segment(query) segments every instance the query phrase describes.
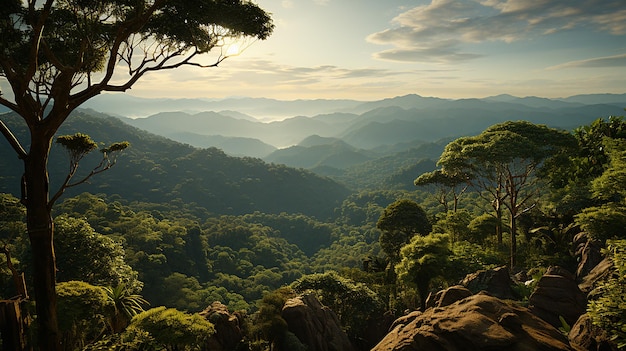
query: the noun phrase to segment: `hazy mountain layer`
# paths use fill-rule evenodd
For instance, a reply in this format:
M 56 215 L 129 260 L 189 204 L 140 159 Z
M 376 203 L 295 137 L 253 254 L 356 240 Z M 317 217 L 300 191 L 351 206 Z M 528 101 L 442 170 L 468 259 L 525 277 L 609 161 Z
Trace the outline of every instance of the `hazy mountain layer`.
M 311 172 L 274 164 L 268 164 L 259 159 L 247 157 L 243 158 L 233 157 L 216 148 L 200 149 L 163 138 L 132 127 L 115 118 L 93 117 L 83 113 L 75 113 L 67 120 L 59 134 L 73 134 L 77 132 L 88 134 L 97 142 L 129 141 L 132 145 L 120 157 L 117 165 L 110 170 L 94 177 L 90 183 L 71 188 L 65 193 L 69 196 L 86 191 L 94 193 L 119 194 L 124 200 L 159 202 L 182 201 L 186 203 L 195 203 L 215 213 L 233 214 L 252 213 L 257 210 L 266 213 L 302 213 L 320 218 L 328 218 L 349 192 L 346 188 L 329 179 L 318 176 Z M 5 140 L 0 138 L 0 192 L 7 192 L 19 196 L 19 188 L 22 166 Z M 64 151 L 54 144 L 49 163 L 51 182 L 51 191 L 55 192 L 67 171 L 68 161 Z M 10 126 L 21 141 L 27 146 L 25 128 L 18 117 L 4 115 L 2 120 Z M 89 172 L 99 160 L 99 153 L 95 152 L 81 163 L 77 179 Z

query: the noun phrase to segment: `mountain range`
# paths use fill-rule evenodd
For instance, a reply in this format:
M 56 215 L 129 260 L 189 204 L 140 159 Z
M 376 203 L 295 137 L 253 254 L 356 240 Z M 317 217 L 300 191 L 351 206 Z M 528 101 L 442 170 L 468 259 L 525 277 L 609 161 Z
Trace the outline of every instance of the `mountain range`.
M 104 95 L 85 106 L 116 116 L 122 112 L 120 108 L 129 102 L 128 112 L 141 111 L 145 114 L 157 108 L 164 110 L 141 118 L 121 117 L 125 122 L 144 130 L 196 147 L 217 147 L 234 156 L 250 156 L 295 167 L 325 169 L 326 173 L 344 169 L 357 164 L 410 149 L 424 143 L 431 143 L 479 133 L 491 125 L 509 120 L 524 120 L 568 130 L 591 123 L 595 119 L 612 115 L 622 115 L 626 104 L 626 94 L 608 94 L 582 95 L 559 99 L 502 95 L 478 99 L 459 99 L 455 100 L 421 96 L 413 94 L 375 101 L 337 100 L 306 100 L 286 101 L 246 98 L 215 100 L 187 99 L 179 100 L 157 99 L 142 99 L 119 95 Z M 267 121 L 269 115 L 282 116 L 279 120 Z M 201 107 L 207 110 L 197 112 Z M 294 115 L 285 117 L 288 112 Z
M 286 205 L 306 201 L 302 198 L 285 200 L 278 204 L 272 202 L 272 193 L 290 191 L 283 187 L 288 183 L 311 189 L 308 196 L 313 199 L 324 186 L 335 190 L 321 190 L 336 197 L 320 198 L 319 202 L 336 203 L 351 189 L 390 187 L 410 188 L 418 173 L 435 169 L 435 162 L 448 142 L 460 136 L 477 134 L 493 124 L 509 120 L 524 120 L 569 130 L 611 115 L 622 115 L 626 104 L 626 94 L 583 95 L 560 99 L 501 95 L 480 99 L 461 99 L 455 100 L 409 95 L 369 102 L 350 100 L 306 100 L 286 101 L 244 98 L 217 100 L 187 99 L 141 99 L 121 94 L 100 96 L 78 112 L 60 132 L 72 130 L 88 133 L 98 141 L 116 141 L 129 139 L 134 146 L 129 152 L 133 157 L 120 181 L 111 171 L 94 191 L 114 191 L 108 188 L 125 188 L 133 194 L 130 198 L 142 201 L 180 197 L 187 200 L 210 205 L 211 210 L 226 214 L 236 202 L 238 211 L 261 210 L 268 212 L 299 208 L 301 212 L 314 211 L 301 205 Z M 19 165 L 0 156 L 0 168 L 10 170 L 9 174 L 0 174 L 0 181 L 19 179 Z M 64 172 L 56 163 L 51 163 L 51 174 Z M 282 118 L 268 121 L 266 117 L 272 114 Z M 0 190 L 14 192 L 14 188 L 5 185 Z M 146 115 L 142 118 L 130 118 L 134 113 Z M 304 178 L 318 185 L 304 185 Z M 261 196 L 257 189 L 266 189 L 267 194 Z M 291 181 L 277 174 L 289 174 Z M 275 178 L 286 184 L 273 184 Z M 0 154 L 7 150 L 0 145 Z M 253 195 L 242 193 L 245 188 Z M 141 180 L 133 186 L 128 185 L 137 180 Z M 251 176 L 258 173 L 265 177 Z

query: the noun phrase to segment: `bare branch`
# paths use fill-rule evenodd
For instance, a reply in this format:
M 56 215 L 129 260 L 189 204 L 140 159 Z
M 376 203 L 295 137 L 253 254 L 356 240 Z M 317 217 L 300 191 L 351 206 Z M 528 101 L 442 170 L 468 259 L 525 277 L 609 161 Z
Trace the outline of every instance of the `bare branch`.
M 10 130 L 3 121 L 0 120 L 0 130 L 9 143 L 13 148 L 17 154 L 19 159 L 24 159 L 27 155 L 26 151 L 24 149 L 13 133 Z

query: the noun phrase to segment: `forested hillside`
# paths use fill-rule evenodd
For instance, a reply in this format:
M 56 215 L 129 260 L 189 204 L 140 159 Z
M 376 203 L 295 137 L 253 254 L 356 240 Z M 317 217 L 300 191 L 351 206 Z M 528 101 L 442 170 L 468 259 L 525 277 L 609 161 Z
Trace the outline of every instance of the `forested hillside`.
M 111 195 L 118 194 L 127 201 L 171 202 L 175 200 L 187 203 L 195 203 L 211 212 L 222 214 L 240 214 L 258 211 L 266 213 L 278 213 L 282 212 L 301 213 L 325 219 L 333 215 L 333 211 L 349 193 L 345 187 L 327 178 L 318 176 L 309 171 L 287 167 L 283 165 L 266 163 L 259 159 L 247 157 L 243 158 L 229 156 L 215 148 L 200 149 L 169 140 L 140 130 L 112 117 L 96 117 L 80 112 L 71 116 L 58 134 L 86 133 L 96 141 L 105 144 L 120 141 L 129 141 L 131 146 L 120 157 L 119 163 L 110 170 L 94 178 L 87 184 L 68 189 L 67 195 L 71 196 L 86 191 Z M 20 164 L 5 139 L 0 142 L 0 167 L 3 171 L 0 180 L 0 191 L 19 195 L 20 178 L 22 173 Z M 51 188 L 55 189 L 67 173 L 69 162 L 64 150 L 54 144 L 50 160 Z M 98 152 L 81 162 L 77 179 L 91 171 L 99 161 Z M 19 139 L 25 139 L 25 127 L 19 128 L 19 119 L 13 116 L 5 116 L 2 120 L 13 127 Z

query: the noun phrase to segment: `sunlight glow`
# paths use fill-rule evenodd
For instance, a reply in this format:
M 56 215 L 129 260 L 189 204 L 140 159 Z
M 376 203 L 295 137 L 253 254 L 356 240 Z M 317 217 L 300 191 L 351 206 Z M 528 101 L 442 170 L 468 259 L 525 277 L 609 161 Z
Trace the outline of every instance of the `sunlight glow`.
M 239 44 L 235 43 L 231 43 L 233 44 L 229 44 L 226 48 L 226 56 L 235 56 L 239 55 L 241 51 L 240 48 Z

